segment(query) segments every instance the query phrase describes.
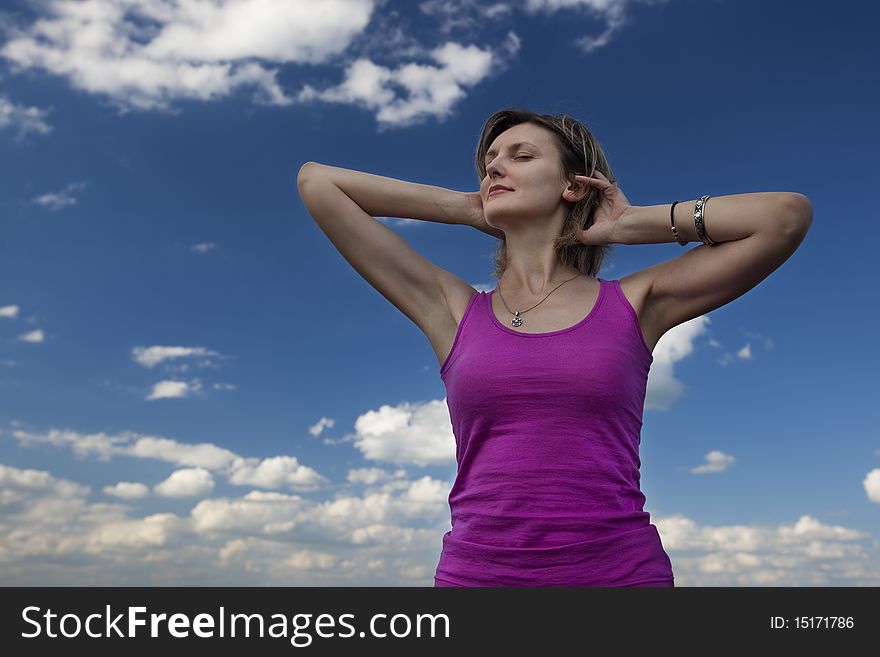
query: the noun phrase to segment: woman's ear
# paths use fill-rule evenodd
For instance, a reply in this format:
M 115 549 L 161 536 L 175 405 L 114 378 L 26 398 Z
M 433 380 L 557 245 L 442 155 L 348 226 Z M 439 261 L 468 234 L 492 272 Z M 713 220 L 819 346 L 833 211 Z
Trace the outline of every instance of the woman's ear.
M 567 186 L 563 193 L 563 198 L 568 201 L 573 202 L 580 202 L 586 197 L 590 190 L 590 186 L 581 181 L 574 179 L 569 181 Z

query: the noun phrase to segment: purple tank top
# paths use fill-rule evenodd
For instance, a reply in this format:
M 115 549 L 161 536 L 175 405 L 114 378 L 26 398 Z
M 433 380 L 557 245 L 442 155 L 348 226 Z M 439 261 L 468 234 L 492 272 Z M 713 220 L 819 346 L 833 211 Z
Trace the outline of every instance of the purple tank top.
M 522 333 L 498 320 L 491 307 L 492 293 L 478 292 L 471 297 L 441 371 L 456 444 L 457 476 L 448 497 L 452 529 L 444 534 L 434 586 L 674 586 L 672 568 L 656 527 L 651 522 L 640 486 L 639 446 L 647 379 L 653 357 L 642 336 L 638 318 L 616 280 L 599 279 L 599 298 L 584 319 L 569 328 L 537 334 Z

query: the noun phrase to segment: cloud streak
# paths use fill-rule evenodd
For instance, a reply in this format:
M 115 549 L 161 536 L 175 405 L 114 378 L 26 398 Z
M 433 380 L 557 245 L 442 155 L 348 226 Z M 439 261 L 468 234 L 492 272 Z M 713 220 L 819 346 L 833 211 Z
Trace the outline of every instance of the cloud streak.
M 4 95 L 0 95 L 0 130 L 9 129 L 14 131 L 17 139 L 22 139 L 28 135 L 33 134 L 44 135 L 50 133 L 53 129 L 46 119 L 51 110 L 43 109 L 33 106 L 28 106 L 14 102 Z
M 43 444 L 70 449 L 78 458 L 92 458 L 106 462 L 120 456 L 157 460 L 192 469 L 201 469 L 225 477 L 231 484 L 253 486 L 272 489 L 287 487 L 293 490 L 312 491 L 328 486 L 329 481 L 315 470 L 302 464 L 293 456 L 270 457 L 263 459 L 241 456 L 234 452 L 210 443 L 183 443 L 163 437 L 139 435 L 133 432 L 125 432 L 112 435 L 101 432 L 89 434 L 68 430 L 51 429 L 43 434 L 16 429 L 9 433 L 23 448 Z M 200 481 L 207 481 L 203 474 L 191 473 L 177 477 L 201 478 Z M 171 484 L 164 490 L 175 490 Z

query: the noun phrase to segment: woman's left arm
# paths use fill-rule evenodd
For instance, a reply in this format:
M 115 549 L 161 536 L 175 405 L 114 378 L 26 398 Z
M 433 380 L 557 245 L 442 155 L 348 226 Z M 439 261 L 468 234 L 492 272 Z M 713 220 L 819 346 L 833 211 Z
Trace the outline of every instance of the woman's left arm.
M 682 323 L 726 305 L 755 287 L 788 259 L 803 241 L 812 223 L 812 204 L 804 194 L 790 192 L 762 192 L 722 196 L 710 196 L 703 208 L 704 230 L 714 245 L 700 244 L 677 257 L 645 269 L 651 285 L 642 310 L 661 334 Z M 603 238 L 611 243 L 630 244 L 652 244 L 676 241 L 671 229 L 670 204 L 631 207 L 617 187 L 600 174 L 602 179 L 590 179 L 589 183 L 604 192 L 602 220 L 597 219 Z M 689 242 L 698 241 L 694 218 L 695 200 L 678 202 L 674 208 L 676 229 L 681 238 Z M 583 232 L 586 244 L 591 229 Z
M 802 194 L 790 192 L 760 192 L 722 196 L 711 196 L 704 205 L 703 214 L 705 232 L 713 242 L 720 243 L 740 240 L 751 236 L 762 230 L 783 237 L 799 237 L 798 242 L 802 240 L 809 228 L 812 217 L 812 205 L 808 198 Z M 671 229 L 671 204 L 648 206 L 630 206 L 618 223 L 614 242 L 624 244 L 650 244 L 672 242 L 676 241 Z M 675 227 L 680 237 L 688 242 L 700 242 L 694 220 L 695 200 L 677 202 L 675 206 Z

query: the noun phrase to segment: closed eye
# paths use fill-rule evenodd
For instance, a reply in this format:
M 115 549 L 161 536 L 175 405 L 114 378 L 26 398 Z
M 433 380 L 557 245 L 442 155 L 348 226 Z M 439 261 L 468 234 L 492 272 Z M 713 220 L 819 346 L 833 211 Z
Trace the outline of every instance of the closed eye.
M 528 159 L 532 159 L 532 156 L 527 154 L 520 154 L 516 156 L 512 159 L 518 159 L 523 158 Z M 490 160 L 486 162 L 486 166 L 488 166 L 491 160 Z

